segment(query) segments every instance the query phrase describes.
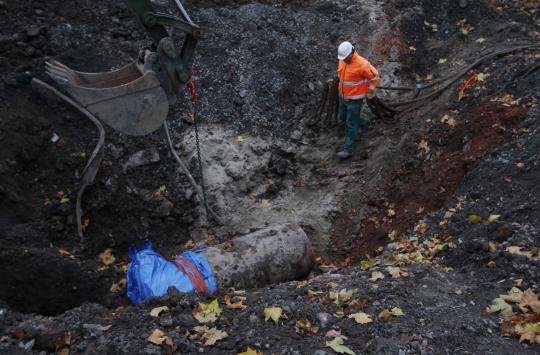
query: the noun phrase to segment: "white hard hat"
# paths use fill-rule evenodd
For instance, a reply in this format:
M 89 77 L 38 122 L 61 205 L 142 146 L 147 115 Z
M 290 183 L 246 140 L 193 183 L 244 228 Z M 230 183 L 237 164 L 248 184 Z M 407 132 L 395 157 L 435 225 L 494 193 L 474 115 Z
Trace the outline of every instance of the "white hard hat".
M 352 52 L 354 48 L 352 44 L 350 42 L 346 41 L 340 44 L 338 48 L 338 59 L 341 60 L 342 60 L 348 57 Z

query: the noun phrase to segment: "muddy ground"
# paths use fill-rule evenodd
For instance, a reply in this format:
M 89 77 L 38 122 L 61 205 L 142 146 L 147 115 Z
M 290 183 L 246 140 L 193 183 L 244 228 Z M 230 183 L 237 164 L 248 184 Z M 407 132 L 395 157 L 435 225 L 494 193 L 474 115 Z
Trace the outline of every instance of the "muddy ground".
M 351 160 L 338 162 L 334 155 L 343 140 L 343 127 L 317 121 L 316 113 L 322 89 L 335 70 L 335 47 L 347 38 L 382 71 L 383 86 L 412 86 L 445 77 L 491 50 L 539 41 L 538 1 L 472 0 L 464 9 L 455 1 L 226 1 L 210 0 L 185 2 L 196 22 L 209 29 L 195 56 L 195 77 L 199 83 L 202 153 L 211 204 L 225 221 L 221 227 L 207 223 L 187 179 L 176 168 L 161 131 L 142 138 L 129 138 L 108 130 L 104 161 L 96 180 L 84 195 L 85 242 L 80 245 L 73 211 L 79 176 L 97 140 L 94 125 L 64 103 L 48 99 L 33 91 L 29 84 L 32 77 L 44 78 L 43 61 L 50 56 L 83 71 L 103 71 L 129 62 L 147 39 L 122 2 L 90 1 L 44 3 L 0 1 L 0 13 L 5 20 L 0 33 L 0 120 L 0 236 L 3 246 L 0 259 L 0 351 L 7 354 L 71 352 L 86 354 L 157 354 L 168 351 L 146 340 L 156 327 L 170 336 L 178 353 L 237 354 L 249 347 L 268 354 L 332 354 L 324 334 L 333 329 L 348 337 L 345 343 L 358 354 L 536 354 L 540 346 L 502 335 L 498 317 L 485 312 L 491 300 L 515 285 L 540 293 L 540 258 L 507 252 L 507 247 L 521 247 L 535 256 L 540 245 L 539 199 L 540 125 L 538 49 L 525 50 L 485 62 L 474 70 L 484 75 L 459 99 L 457 90 L 469 73 L 437 97 L 402 115 L 392 123 L 384 123 L 365 110 L 372 120 Z M 319 255 L 319 266 L 307 279 L 246 291 L 245 310 L 226 309 L 214 326 L 228 333 L 228 337 L 209 347 L 185 334 L 198 325 L 190 313 L 199 301 L 208 302 L 215 297 L 173 294 L 132 307 L 119 283 L 125 276 L 128 246 L 150 240 L 165 257 L 179 253 L 188 242 L 211 244 L 248 233 L 271 223 L 298 223 L 308 234 Z M 445 237 L 445 247 L 431 261 L 401 264 L 410 276 L 391 278 L 383 262 L 414 238 L 425 240 L 437 235 Z M 193 126 L 186 121 L 187 99 L 176 106 L 170 119 L 177 151 L 195 168 Z M 375 316 L 392 306 L 401 308 L 405 316 L 361 325 L 346 316 L 360 310 Z M 325 295 L 346 288 L 355 290 L 353 306 L 338 306 Z M 274 305 L 282 308 L 285 315 L 277 324 L 264 321 L 263 308 Z M 304 318 L 320 329 L 315 335 L 298 335 L 294 324 Z M 378 95 L 390 102 L 411 98 L 412 94 L 383 91 Z M 136 166 L 127 162 L 141 150 L 156 158 Z M 357 263 L 370 256 L 381 262 L 372 270 L 362 270 Z M 111 248 L 116 262 L 105 268 L 98 255 Z M 500 215 L 491 223 L 470 223 L 471 215 Z M 156 318 L 148 315 L 152 308 L 167 305 L 170 310 Z M 382 271 L 386 278 L 371 282 L 372 271 Z M 171 8 L 168 1 L 156 2 L 163 11 Z M 222 301 L 226 292 L 222 289 L 216 296 Z

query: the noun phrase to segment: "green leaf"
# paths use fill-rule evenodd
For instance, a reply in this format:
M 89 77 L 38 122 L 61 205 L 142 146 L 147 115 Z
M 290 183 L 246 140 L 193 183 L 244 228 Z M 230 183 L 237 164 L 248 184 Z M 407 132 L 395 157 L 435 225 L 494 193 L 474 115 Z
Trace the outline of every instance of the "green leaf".
M 369 270 L 370 269 L 375 266 L 375 261 L 372 259 L 368 259 L 366 260 L 362 260 L 360 263 L 360 268 L 365 271 Z
M 499 297 L 494 299 L 493 300 L 490 306 L 487 310 L 490 313 L 499 313 L 503 316 L 506 317 L 514 315 L 514 313 L 510 304 L 509 304 L 503 299 Z
M 479 73 L 477 76 L 477 80 L 482 82 L 485 81 L 486 77 L 487 77 L 486 74 L 482 73 Z
M 489 224 L 497 220 L 500 216 L 501 215 L 492 214 L 491 213 L 485 223 L 488 224 Z
M 483 220 L 481 216 L 474 214 L 470 214 L 468 217 L 468 221 L 471 223 L 477 223 L 482 221 Z
M 393 307 L 390 312 L 393 316 L 404 316 L 404 314 L 401 308 L 395 307 Z
M 335 296 L 337 296 L 334 302 L 336 305 L 340 306 L 344 306 L 348 305 L 355 291 L 355 289 L 343 289 Z
M 343 337 L 339 336 L 330 341 L 331 342 L 326 341 L 326 345 L 331 348 L 336 352 L 340 354 L 345 354 L 356 355 L 355 352 L 348 348 L 347 346 L 343 345 L 344 341 Z
M 197 319 L 201 323 L 210 323 L 215 322 L 223 311 L 224 310 L 220 307 L 217 299 L 215 299 L 208 304 L 200 303 L 196 309 L 194 309 L 192 313 L 195 319 Z

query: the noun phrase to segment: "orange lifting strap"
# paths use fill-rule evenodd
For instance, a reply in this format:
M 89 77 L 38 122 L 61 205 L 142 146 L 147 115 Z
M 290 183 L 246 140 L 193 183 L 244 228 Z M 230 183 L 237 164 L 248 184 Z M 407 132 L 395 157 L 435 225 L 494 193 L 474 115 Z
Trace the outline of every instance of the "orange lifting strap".
M 208 289 L 203 277 L 193 265 L 186 259 L 180 256 L 176 256 L 174 262 L 178 269 L 188 276 L 191 281 L 195 286 L 197 293 L 203 293 L 201 292 L 207 293 Z M 181 263 L 183 263 L 189 271 L 188 273 Z

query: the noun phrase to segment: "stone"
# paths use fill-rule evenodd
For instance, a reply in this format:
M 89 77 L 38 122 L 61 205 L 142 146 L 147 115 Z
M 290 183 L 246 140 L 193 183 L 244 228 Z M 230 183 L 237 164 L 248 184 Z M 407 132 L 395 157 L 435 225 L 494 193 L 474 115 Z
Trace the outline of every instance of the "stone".
M 168 315 L 167 315 L 159 318 L 159 324 L 164 327 L 169 327 L 173 326 L 173 320 L 172 316 Z
M 166 217 L 170 215 L 172 208 L 173 210 L 174 205 L 170 200 L 164 199 L 158 207 L 153 211 L 153 215 L 160 217 Z
M 249 322 L 253 324 L 257 323 L 259 322 L 259 318 L 255 314 L 251 314 L 249 318 Z
M 148 165 L 159 162 L 160 158 L 159 153 L 156 148 L 153 147 L 147 150 L 142 150 L 131 155 L 126 163 L 124 163 L 123 167 L 124 173 L 129 169 Z
M 297 130 L 293 131 L 290 137 L 293 140 L 300 140 L 302 137 L 302 132 L 300 130 Z
M 323 329 L 327 327 L 332 319 L 332 315 L 328 313 L 322 312 L 321 312 L 316 315 L 316 316 L 319 321 L 320 327 Z
M 159 346 L 151 344 L 148 344 L 144 349 L 144 354 L 156 355 L 160 355 L 162 354 L 161 349 Z
M 33 38 L 38 36 L 40 32 L 40 28 L 36 26 L 32 26 L 27 29 L 26 28 L 26 33 L 28 37 L 29 38 Z
M 25 49 L 25 53 L 29 56 L 33 56 L 35 55 L 37 51 L 35 47 L 31 46 L 30 46 Z

